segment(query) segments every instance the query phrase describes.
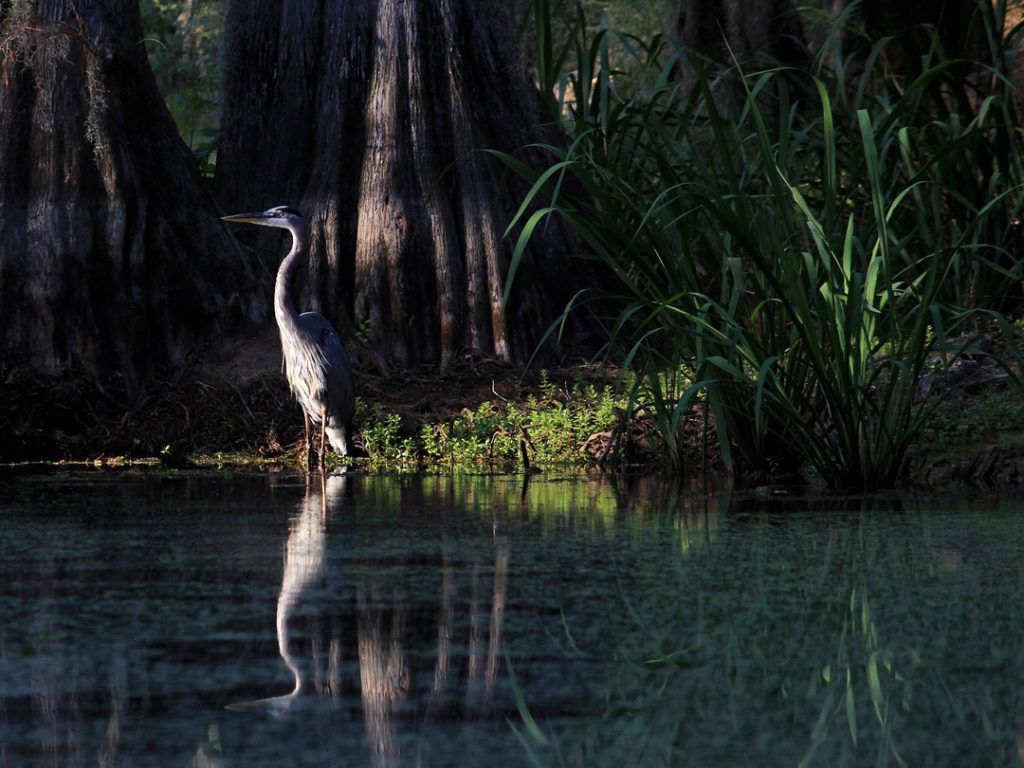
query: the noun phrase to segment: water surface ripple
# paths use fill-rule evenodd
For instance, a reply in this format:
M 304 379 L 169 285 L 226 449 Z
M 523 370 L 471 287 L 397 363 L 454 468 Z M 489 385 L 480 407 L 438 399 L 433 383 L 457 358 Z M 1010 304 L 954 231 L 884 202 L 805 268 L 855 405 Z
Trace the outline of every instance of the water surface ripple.
M 599 477 L 385 477 L 337 475 L 308 482 L 296 475 L 230 477 L 86 473 L 9 476 L 0 482 L 0 766 L 299 766 L 1016 765 L 1024 754 L 1024 507 L 1020 499 L 770 498 L 681 487 L 653 478 L 618 480 Z

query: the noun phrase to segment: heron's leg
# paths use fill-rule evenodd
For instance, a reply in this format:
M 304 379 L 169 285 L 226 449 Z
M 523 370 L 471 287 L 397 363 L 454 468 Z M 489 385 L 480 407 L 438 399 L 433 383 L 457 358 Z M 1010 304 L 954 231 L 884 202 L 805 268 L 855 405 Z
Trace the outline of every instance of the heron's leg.
M 311 473 L 312 469 L 312 459 L 311 450 L 312 446 L 310 440 L 310 420 L 309 415 L 304 413 L 305 427 L 305 447 L 306 451 L 305 464 L 306 473 Z
M 326 432 L 327 410 L 326 404 L 321 405 L 321 426 L 319 452 L 319 456 L 318 458 L 320 471 L 323 473 L 325 466 L 325 438 Z

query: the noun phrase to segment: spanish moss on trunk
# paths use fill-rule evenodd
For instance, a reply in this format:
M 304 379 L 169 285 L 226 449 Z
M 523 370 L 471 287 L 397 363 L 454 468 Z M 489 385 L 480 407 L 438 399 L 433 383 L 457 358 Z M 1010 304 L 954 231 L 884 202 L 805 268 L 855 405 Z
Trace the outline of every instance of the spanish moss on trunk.
M 337 324 L 348 344 L 357 334 L 397 363 L 446 363 L 467 349 L 515 362 L 527 359 L 570 295 L 566 232 L 554 222 L 528 253 L 509 306 L 502 311 L 501 298 L 513 241 L 502 235 L 524 191 L 511 182 L 503 191 L 503 166 L 483 150 L 493 148 L 514 152 L 532 142 L 551 139 L 541 126 L 539 99 L 520 57 L 511 9 L 501 0 L 329 0 L 314 9 L 296 0 L 234 0 L 228 12 L 224 114 L 216 183 L 223 207 L 244 211 L 288 203 L 300 206 L 310 223 L 310 255 L 303 308 L 321 311 Z
M 204 192 L 190 151 L 181 140 L 159 94 L 146 58 L 137 3 L 128 0 L 0 0 L 0 319 L 0 368 L 29 370 L 35 374 L 121 381 L 128 395 L 139 390 L 156 366 L 174 368 L 240 316 L 239 290 L 245 290 L 249 271 Z

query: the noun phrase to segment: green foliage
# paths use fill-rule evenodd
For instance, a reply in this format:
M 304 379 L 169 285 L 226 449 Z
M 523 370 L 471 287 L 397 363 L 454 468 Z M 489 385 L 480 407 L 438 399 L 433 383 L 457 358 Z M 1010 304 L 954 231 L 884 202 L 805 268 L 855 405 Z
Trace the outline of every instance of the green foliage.
M 357 417 L 360 421 L 364 448 L 369 458 L 371 468 L 415 468 L 417 461 L 417 449 L 414 440 L 402 435 L 400 415 L 392 412 L 387 412 L 376 405 L 368 409 L 361 400 L 357 402 Z
M 931 446 L 931 453 L 959 453 L 967 449 L 977 452 L 979 445 L 989 444 L 1009 448 L 1019 448 L 1024 427 L 1024 403 L 1019 392 L 993 391 L 971 400 L 962 407 L 940 412 L 923 428 L 921 441 Z
M 576 384 L 563 400 L 557 393 L 557 387 L 550 386 L 544 391 L 541 398 L 528 398 L 524 426 L 527 431 L 538 462 L 551 463 L 558 461 L 558 456 L 572 456 L 579 461 L 587 458 L 581 451 L 588 437 L 596 433 L 611 430 L 617 421 L 616 409 L 625 406 L 621 396 L 616 396 L 610 387 L 597 387 L 587 384 Z
M 521 420 L 517 411 L 499 413 L 492 403 L 484 402 L 475 409 L 465 409 L 447 424 L 425 425 L 420 435 L 427 463 L 465 467 L 512 467 L 518 463 Z
M 370 468 L 412 470 L 421 469 L 520 469 L 524 467 L 524 452 L 529 466 L 586 465 L 595 459 L 584 450 L 589 436 L 612 429 L 626 401 L 609 387 L 578 383 L 571 387 L 560 388 L 545 379 L 538 392 L 522 404 L 486 401 L 473 408 L 465 408 L 446 423 L 424 424 L 417 435 L 404 425 L 400 415 L 358 399 L 356 419 Z
M 570 0 L 535 0 L 525 5 L 522 28 L 526 58 L 532 64 L 542 96 L 552 116 L 560 113 L 567 98 L 589 85 L 596 73 L 587 67 L 570 69 L 573 62 L 591 63 L 580 48 L 591 35 L 600 35 L 609 30 L 630 30 L 629 34 L 616 33 L 603 61 L 606 78 L 613 73 L 628 77 L 628 68 L 620 67 L 620 61 L 629 59 L 635 41 L 655 38 L 661 34 L 678 12 L 678 5 L 670 0 L 585 0 L 575 3 Z
M 840 18 L 809 71 L 771 70 L 748 76 L 738 67 L 679 79 L 678 72 L 692 70 L 686 53 L 669 49 L 658 38 L 646 46 L 603 29 L 591 33 L 581 9 L 573 41 L 553 61 L 576 73 L 572 98 L 557 103 L 567 147 L 548 146 L 552 165 L 539 175 L 507 155 L 508 166 L 534 183 L 511 227 L 520 226 L 510 279 L 534 230 L 551 214 L 563 217 L 621 288 L 612 297 L 619 312 L 609 319 L 610 351 L 622 355 L 635 376 L 630 393 L 631 411 L 646 411 L 656 423 L 674 465 L 683 464 L 683 426 L 698 397 L 705 397 L 726 463 L 769 474 L 792 473 L 808 462 L 833 485 L 864 489 L 893 483 L 909 445 L 938 402 L 938 387 L 918 401 L 918 382 L 934 358 L 947 366 L 972 347 L 979 314 L 1007 327 L 995 310 L 1020 302 L 1021 266 L 1014 258 L 1020 212 L 1024 142 L 1012 107 L 1001 19 L 982 1 L 977 22 L 989 31 L 990 56 L 968 65 L 936 58 L 923 62 L 922 73 L 906 81 L 882 64 L 887 39 L 874 45 L 856 82 L 848 77 Z M 632 56 L 630 77 L 612 79 L 608 62 L 614 37 Z M 991 94 L 960 98 L 980 72 L 996 81 Z
M 208 177 L 213 175 L 219 131 L 221 93 L 218 60 L 226 4 L 221 0 L 143 0 L 140 7 L 144 30 L 147 54 L 159 88 L 183 138 L 193 151 L 202 174 Z
M 582 464 L 591 460 L 583 449 L 590 435 L 611 429 L 615 422 L 615 409 L 623 405 L 610 388 L 579 383 L 563 394 L 542 372 L 543 381 L 540 394 L 528 398 L 524 408 L 503 402 L 500 406 L 485 401 L 475 409 L 465 409 L 448 423 L 423 426 L 420 437 L 426 463 L 435 466 L 510 468 L 522 466 L 524 450 L 531 465 Z

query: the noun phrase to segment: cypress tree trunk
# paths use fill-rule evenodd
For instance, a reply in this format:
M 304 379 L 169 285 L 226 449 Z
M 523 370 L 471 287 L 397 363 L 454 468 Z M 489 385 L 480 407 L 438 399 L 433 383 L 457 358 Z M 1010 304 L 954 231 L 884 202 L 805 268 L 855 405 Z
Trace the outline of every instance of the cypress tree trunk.
M 897 62 L 900 67 L 917 67 L 916 59 L 929 51 L 932 41 L 924 27 L 930 27 L 934 29 L 948 59 L 954 59 L 969 54 L 983 41 L 975 29 L 972 42 L 969 33 L 970 24 L 977 6 L 974 0 L 905 0 L 899 3 L 892 3 L 881 0 L 868 0 L 859 7 L 859 14 L 869 37 L 877 39 L 887 35 L 894 35 L 906 51 L 903 61 Z
M 501 297 L 512 245 L 502 234 L 524 191 L 514 186 L 501 197 L 503 166 L 482 149 L 516 150 L 542 138 L 539 99 L 521 62 L 510 11 L 502 0 L 330 0 L 313 11 L 297 0 L 235 0 L 229 10 L 222 145 L 218 156 L 217 189 L 225 208 L 244 210 L 295 201 L 311 223 L 311 254 L 305 305 L 332 318 L 350 342 L 357 326 L 373 348 L 397 363 L 447 363 L 467 348 L 510 361 L 527 358 L 570 294 L 572 282 L 566 264 L 567 236 L 555 223 L 526 256 L 510 305 L 502 312 Z
M 249 272 L 204 193 L 191 153 L 181 140 L 159 94 L 144 51 L 138 5 L 131 0 L 0 0 L 0 317 L 0 360 L 5 369 L 25 369 L 48 376 L 73 376 L 98 380 L 121 379 L 128 395 L 136 393 L 156 366 L 177 366 L 239 314 L 239 288 L 245 288 Z
M 803 33 L 798 16 L 793 10 L 790 0 L 760 0 L 745 2 L 738 0 L 680 0 L 676 32 L 678 40 L 686 46 L 702 54 L 727 61 L 733 56 L 742 64 L 751 61 L 797 63 L 806 58 L 806 48 L 803 42 Z

